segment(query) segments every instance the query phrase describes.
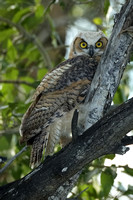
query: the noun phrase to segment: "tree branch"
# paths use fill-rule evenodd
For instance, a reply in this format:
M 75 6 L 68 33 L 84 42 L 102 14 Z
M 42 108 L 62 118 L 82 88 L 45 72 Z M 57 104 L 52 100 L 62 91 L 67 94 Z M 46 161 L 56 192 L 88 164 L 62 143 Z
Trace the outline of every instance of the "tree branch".
M 45 17 L 50 8 L 56 1 L 57 0 L 52 0 L 48 5 L 46 9 L 45 10 L 44 15 Z
M 133 129 L 133 98 L 131 99 L 114 110 L 112 113 L 105 116 L 94 125 L 83 133 L 83 135 L 79 136 L 76 140 L 72 142 L 67 146 L 59 152 L 51 157 L 47 157 L 45 161 L 37 168 L 29 174 L 23 178 L 15 182 L 9 184 L 0 188 L 0 199 L 3 200 L 8 199 L 12 200 L 14 199 L 27 200 L 31 200 L 40 199 L 46 200 L 55 193 L 56 190 L 67 181 L 75 174 L 81 170 L 85 165 L 91 162 L 95 159 L 99 157 L 110 153 L 121 144 L 122 139 L 129 131 Z
M 133 136 L 125 136 L 122 140 L 122 145 L 124 145 L 124 146 L 133 144 Z
M 0 80 L 0 83 L 11 84 L 23 84 L 27 85 L 31 87 L 33 87 L 33 84 L 26 81 L 14 80 Z
M 23 147 L 21 151 L 19 151 L 14 157 L 13 156 L 1 170 L 0 168 L 0 174 L 4 172 L 7 168 L 9 166 L 10 166 L 13 161 L 25 151 L 26 151 L 27 147 L 26 145 L 25 147 Z
M 93 80 L 91 86 L 90 90 L 86 99 L 86 106 L 84 106 L 84 109 L 80 110 L 79 113 L 84 115 L 87 117 L 81 117 L 85 119 L 85 121 L 80 123 L 79 122 L 79 126 L 80 130 L 84 131 L 84 130 L 92 125 L 102 117 L 104 112 L 108 109 L 113 99 L 115 93 L 119 84 L 125 68 L 128 61 L 129 61 L 129 57 L 133 43 L 133 38 L 130 33 L 126 32 L 122 33 L 122 30 L 128 29 L 133 23 L 133 0 L 131 0 L 124 4 L 119 14 L 118 15 L 117 19 L 106 49 L 97 70 Z
M 4 130 L 0 130 L 0 136 L 4 135 L 17 134 L 19 133 L 19 127 L 15 127 L 13 128 L 12 128 Z

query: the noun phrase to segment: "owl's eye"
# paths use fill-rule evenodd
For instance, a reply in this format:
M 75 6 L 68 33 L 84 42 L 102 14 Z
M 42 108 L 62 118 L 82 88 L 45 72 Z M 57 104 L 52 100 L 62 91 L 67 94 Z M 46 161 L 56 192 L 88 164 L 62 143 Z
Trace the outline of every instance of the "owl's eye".
M 86 48 L 87 47 L 87 43 L 85 42 L 81 42 L 80 45 L 81 48 Z
M 103 46 L 103 43 L 100 41 L 99 41 L 95 44 L 97 48 L 99 48 Z

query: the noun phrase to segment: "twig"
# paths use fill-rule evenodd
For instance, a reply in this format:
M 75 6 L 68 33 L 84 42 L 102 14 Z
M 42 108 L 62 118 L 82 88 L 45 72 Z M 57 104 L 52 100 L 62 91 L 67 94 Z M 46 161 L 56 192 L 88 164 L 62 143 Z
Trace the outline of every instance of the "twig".
M 78 197 L 90 187 L 88 187 L 86 188 L 77 195 L 77 197 Z
M 31 87 L 33 87 L 33 84 L 26 81 L 14 80 L 0 80 L 0 83 L 11 84 L 23 84 L 27 85 Z
M 69 45 L 59 45 L 55 47 L 54 46 L 50 47 L 46 47 L 46 50 L 49 51 L 50 50 L 63 49 L 70 47 Z
M 76 140 L 76 139 L 78 136 L 78 114 L 79 114 L 77 109 L 75 109 L 73 116 L 71 125 L 72 133 L 72 139 L 75 140 Z
M 74 1 L 72 2 L 78 5 L 83 4 L 87 4 L 93 1 L 91 0 L 87 0 L 89 1 L 86 1 L 82 2 L 80 1 L 76 2 L 78 1 Z
M 42 55 L 44 59 L 45 57 L 44 62 L 45 62 L 48 67 L 49 65 L 49 69 L 50 68 L 53 66 L 49 56 L 47 52 L 45 50 L 43 46 L 39 40 L 34 34 L 33 36 L 34 40 L 33 41 L 36 46 L 37 46 L 40 51 L 40 52 Z
M 122 141 L 122 145 L 124 145 L 124 146 L 133 144 L 133 136 L 126 136 L 122 139 L 121 143 Z
M 10 26 L 14 26 L 19 32 L 23 34 L 23 36 L 27 38 L 29 41 L 33 41 L 36 46 L 39 50 L 43 58 L 45 63 L 46 63 L 47 66 L 52 66 L 51 60 L 50 59 L 42 44 L 41 44 L 39 40 L 35 34 L 33 35 L 32 35 L 28 32 L 19 24 L 17 24 L 8 19 L 1 16 L 0 17 L 0 21 L 2 21 L 10 25 Z
M 10 164 L 11 165 L 12 162 L 20 155 L 25 151 L 26 151 L 27 147 L 27 146 L 24 147 L 22 147 L 24 148 L 13 157 L 9 160 L 7 164 L 1 169 L 0 170 L 0 174 L 4 172 L 7 168 Z
M 19 132 L 19 127 L 16 127 L 14 128 L 2 130 L 0 130 L 0 136 L 5 135 L 18 134 Z
M 56 0 L 52 0 L 47 7 L 44 12 L 44 17 L 46 15 L 50 8 L 52 4 L 53 4 L 57 1 Z
M 86 188 L 77 195 L 77 196 L 73 198 L 69 198 L 66 200 L 79 200 L 78 197 L 90 187 L 88 187 Z

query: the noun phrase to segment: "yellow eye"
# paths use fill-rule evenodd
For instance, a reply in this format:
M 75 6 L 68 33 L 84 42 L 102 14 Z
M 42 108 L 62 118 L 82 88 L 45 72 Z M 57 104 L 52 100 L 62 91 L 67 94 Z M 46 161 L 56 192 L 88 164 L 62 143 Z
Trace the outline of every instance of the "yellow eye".
M 96 47 L 99 48 L 103 46 L 103 43 L 100 41 L 99 40 L 96 44 Z
M 85 42 L 81 42 L 80 45 L 81 48 L 86 48 L 87 47 L 87 43 Z

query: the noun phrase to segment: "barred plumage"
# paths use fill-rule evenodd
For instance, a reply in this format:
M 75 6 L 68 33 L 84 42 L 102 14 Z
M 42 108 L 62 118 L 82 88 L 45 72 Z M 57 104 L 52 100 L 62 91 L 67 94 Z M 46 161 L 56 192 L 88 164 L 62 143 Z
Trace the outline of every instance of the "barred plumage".
M 99 61 L 105 47 L 107 43 L 107 39 L 105 37 L 102 32 L 93 32 L 96 42 L 91 41 L 89 45 L 89 39 L 90 32 L 86 33 L 81 33 L 76 37 L 71 46 L 70 57 L 72 58 L 65 61 L 60 64 L 52 71 L 44 76 L 33 97 L 33 102 L 25 114 L 23 118 L 22 123 L 20 128 L 20 132 L 22 137 L 20 142 L 25 142 L 30 145 L 32 145 L 31 160 L 31 164 L 34 165 L 39 163 L 42 157 L 43 150 L 45 147 L 45 155 L 53 154 L 55 144 L 60 143 L 64 146 L 69 143 L 71 139 L 70 135 L 71 129 L 71 121 L 74 110 L 76 108 L 81 104 L 82 104 L 86 96 L 86 93 L 89 88 L 97 67 Z M 87 44 L 87 48 L 85 49 L 80 46 L 83 41 Z M 102 47 L 98 48 L 95 43 L 98 42 L 102 42 Z M 93 56 L 92 53 L 92 42 L 93 44 Z M 90 53 L 90 45 L 91 47 L 91 56 Z

